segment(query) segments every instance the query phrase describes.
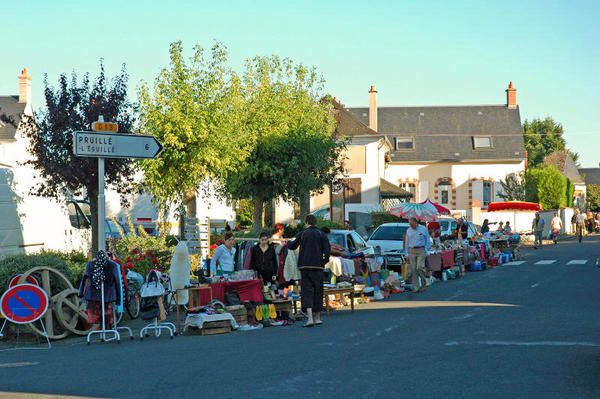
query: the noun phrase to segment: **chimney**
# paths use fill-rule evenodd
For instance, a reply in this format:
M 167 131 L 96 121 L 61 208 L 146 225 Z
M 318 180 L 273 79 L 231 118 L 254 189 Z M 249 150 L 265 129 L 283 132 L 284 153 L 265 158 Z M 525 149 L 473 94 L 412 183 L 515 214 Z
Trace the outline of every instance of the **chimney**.
M 512 81 L 510 81 L 510 82 L 507 89 L 506 90 L 507 98 L 507 102 L 506 104 L 508 108 L 516 108 L 517 106 L 516 89 L 514 86 Z
M 31 96 L 32 98 L 31 89 L 31 78 L 28 73 L 28 69 L 24 68 L 21 73 L 18 77 L 19 81 L 19 103 L 31 104 Z
M 369 93 L 369 126 L 372 130 L 377 131 L 378 129 L 378 122 L 377 115 L 378 117 L 377 96 L 377 91 L 374 85 L 371 85 Z

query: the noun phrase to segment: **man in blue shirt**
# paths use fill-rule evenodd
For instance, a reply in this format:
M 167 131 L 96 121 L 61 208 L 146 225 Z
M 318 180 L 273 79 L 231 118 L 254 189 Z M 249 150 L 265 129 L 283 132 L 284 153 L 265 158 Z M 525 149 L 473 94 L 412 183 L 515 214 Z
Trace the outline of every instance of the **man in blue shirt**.
M 409 261 L 412 278 L 412 286 L 414 292 L 423 292 L 427 287 L 426 271 L 425 264 L 427 252 L 430 248 L 430 244 L 429 233 L 425 226 L 419 224 L 416 218 L 410 218 L 409 221 L 410 227 L 405 234 L 404 243 L 404 252 Z

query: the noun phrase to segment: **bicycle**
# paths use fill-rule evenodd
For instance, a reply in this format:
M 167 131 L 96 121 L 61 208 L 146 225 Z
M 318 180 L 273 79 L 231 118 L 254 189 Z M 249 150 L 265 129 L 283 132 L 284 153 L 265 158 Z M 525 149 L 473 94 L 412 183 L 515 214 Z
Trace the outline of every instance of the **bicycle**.
M 140 276 L 139 273 L 132 271 L 128 271 L 127 276 L 127 280 L 128 284 L 127 288 L 125 292 L 125 308 L 127 312 L 131 319 L 135 319 L 139 317 L 140 313 L 141 305 L 141 287 L 143 280 L 143 276 L 140 281 L 141 274 Z

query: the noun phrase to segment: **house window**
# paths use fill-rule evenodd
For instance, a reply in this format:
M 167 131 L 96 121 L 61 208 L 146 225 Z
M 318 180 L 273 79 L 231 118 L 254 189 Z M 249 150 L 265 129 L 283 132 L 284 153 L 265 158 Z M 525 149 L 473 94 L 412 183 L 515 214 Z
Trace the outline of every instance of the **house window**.
M 489 149 L 493 148 L 492 142 L 492 138 L 488 136 L 482 136 L 480 137 L 473 137 L 473 143 L 474 149 Z
M 416 184 L 412 183 L 401 183 L 399 186 L 403 189 L 409 192 L 413 195 L 413 200 L 416 200 Z
M 443 184 L 438 185 L 438 189 L 440 197 L 440 204 L 446 206 L 450 204 L 450 200 L 449 202 L 450 196 L 451 187 L 450 185 L 446 183 L 441 183 Z
M 351 178 L 347 180 L 345 186 L 345 203 L 349 204 L 352 203 L 361 203 L 362 201 L 361 194 L 362 190 L 361 185 L 361 178 Z
M 395 137 L 395 147 L 396 151 L 407 151 L 414 150 L 414 137 Z
M 491 201 L 492 184 L 491 183 L 486 181 L 487 182 L 483 182 L 483 207 L 487 207 Z

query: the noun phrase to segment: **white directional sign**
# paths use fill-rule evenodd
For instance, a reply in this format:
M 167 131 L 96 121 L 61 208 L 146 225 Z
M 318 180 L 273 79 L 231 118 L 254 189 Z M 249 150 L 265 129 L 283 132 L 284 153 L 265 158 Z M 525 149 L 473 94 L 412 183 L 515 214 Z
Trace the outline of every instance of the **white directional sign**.
M 76 131 L 73 136 L 73 147 L 75 155 L 82 157 L 115 158 L 141 158 L 150 159 L 154 158 L 160 153 L 163 148 L 161 144 L 155 137 L 151 136 L 110 133 L 103 133 L 83 131 Z

